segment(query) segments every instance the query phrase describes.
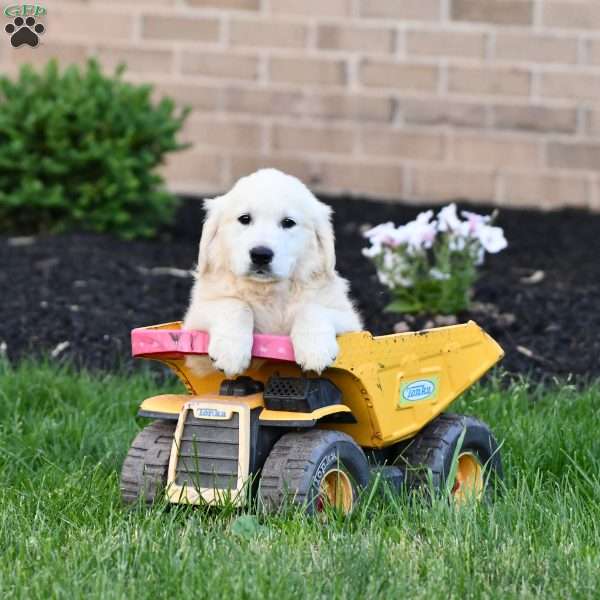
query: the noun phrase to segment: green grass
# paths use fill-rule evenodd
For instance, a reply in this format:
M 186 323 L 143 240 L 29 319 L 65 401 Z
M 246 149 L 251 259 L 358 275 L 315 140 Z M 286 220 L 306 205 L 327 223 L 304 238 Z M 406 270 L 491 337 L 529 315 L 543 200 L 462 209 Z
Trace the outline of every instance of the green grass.
M 515 383 L 506 391 L 495 381 L 474 388 L 452 408 L 484 418 L 502 441 L 507 491 L 495 504 L 457 510 L 440 501 L 429 505 L 397 499 L 365 505 L 350 518 L 318 523 L 296 514 L 259 520 L 234 513 L 196 509 L 154 510 L 125 510 L 119 504 L 118 473 L 122 459 L 139 426 L 135 419 L 136 405 L 143 397 L 174 386 L 158 386 L 146 371 L 134 376 L 80 374 L 48 365 L 23 365 L 14 369 L 0 363 L 0 598 L 69 598 L 315 598 L 596 598 L 600 583 L 600 385 L 577 391 L 568 385 L 545 389 Z

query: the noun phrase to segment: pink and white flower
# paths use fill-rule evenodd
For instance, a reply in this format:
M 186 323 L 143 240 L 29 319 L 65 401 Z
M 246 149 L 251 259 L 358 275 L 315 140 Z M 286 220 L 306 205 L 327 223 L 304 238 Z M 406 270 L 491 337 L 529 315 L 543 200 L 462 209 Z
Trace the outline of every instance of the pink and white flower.
M 363 255 L 371 259 L 376 263 L 379 280 L 391 290 L 398 288 L 411 288 L 418 285 L 419 281 L 413 281 L 415 273 L 422 272 L 424 264 L 426 268 L 424 277 L 439 281 L 449 280 L 456 276 L 452 271 L 452 264 L 465 264 L 460 261 L 453 263 L 452 254 L 458 254 L 469 259 L 473 265 L 481 265 L 486 252 L 496 254 L 508 246 L 502 228 L 491 225 L 494 216 L 481 215 L 468 211 L 461 211 L 461 218 L 454 203 L 440 209 L 436 218 L 432 210 L 422 212 L 412 221 L 397 227 L 390 221 L 367 230 L 364 235 L 370 242 L 369 247 L 362 250 Z M 439 256 L 444 256 L 444 262 L 435 262 Z M 433 252 L 426 252 L 433 247 Z
M 433 215 L 433 210 L 420 213 L 413 221 L 408 223 L 403 227 L 404 231 L 404 236 L 410 250 L 415 251 L 419 251 L 431 248 L 435 240 L 437 229 L 436 221 L 432 221 Z

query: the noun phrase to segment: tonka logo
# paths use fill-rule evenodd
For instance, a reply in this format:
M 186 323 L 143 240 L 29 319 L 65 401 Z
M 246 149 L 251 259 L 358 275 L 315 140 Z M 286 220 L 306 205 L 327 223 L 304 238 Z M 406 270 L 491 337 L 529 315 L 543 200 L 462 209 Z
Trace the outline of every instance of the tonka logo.
M 215 418 L 224 419 L 228 417 L 227 412 L 222 410 L 211 408 L 198 408 L 195 412 L 196 418 Z
M 338 455 L 334 452 L 323 458 L 316 471 L 314 479 L 315 481 L 320 482 L 326 473 L 330 466 L 334 463 L 338 461 Z
M 436 380 L 422 379 L 405 384 L 401 390 L 401 401 L 408 402 L 422 401 L 433 397 L 437 390 Z

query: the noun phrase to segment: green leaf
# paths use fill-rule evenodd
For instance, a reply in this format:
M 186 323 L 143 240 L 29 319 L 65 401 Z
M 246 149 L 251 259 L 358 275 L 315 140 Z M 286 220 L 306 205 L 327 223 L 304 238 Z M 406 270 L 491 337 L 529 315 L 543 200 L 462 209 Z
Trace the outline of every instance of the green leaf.
M 454 451 L 450 468 L 445 484 L 446 489 L 446 493 L 449 497 L 451 495 L 454 484 L 456 477 L 458 466 L 458 461 L 462 448 L 466 432 L 466 427 L 464 427 L 460 435 L 455 448 Z
M 384 312 L 393 313 L 416 313 L 421 310 L 421 306 L 418 304 L 403 300 L 394 300 L 384 308 Z
M 258 522 L 257 518 L 251 515 L 241 515 L 232 522 L 230 529 L 232 534 L 235 536 L 247 539 L 253 539 L 259 534 L 267 530 L 267 528 L 263 526 Z

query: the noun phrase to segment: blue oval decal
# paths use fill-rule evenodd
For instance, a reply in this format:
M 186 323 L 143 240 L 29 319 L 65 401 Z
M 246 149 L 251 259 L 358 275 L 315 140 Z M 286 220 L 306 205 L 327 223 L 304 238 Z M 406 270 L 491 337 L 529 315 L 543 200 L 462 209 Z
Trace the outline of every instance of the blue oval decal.
M 434 381 L 426 379 L 414 381 L 405 385 L 402 390 L 402 400 L 410 402 L 426 400 L 434 395 L 436 391 L 436 385 Z

